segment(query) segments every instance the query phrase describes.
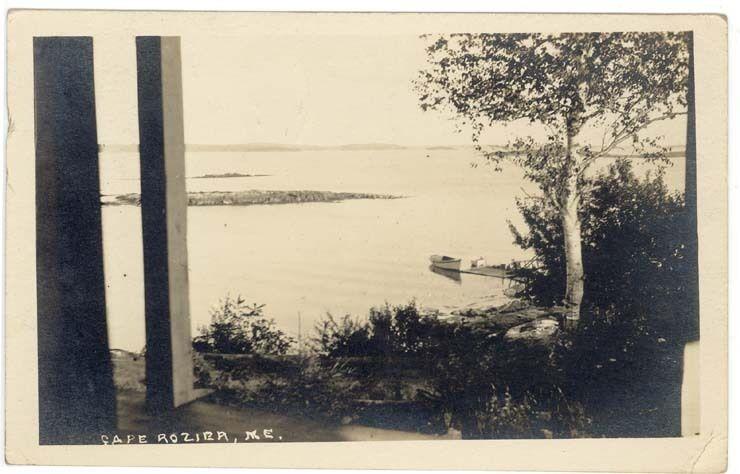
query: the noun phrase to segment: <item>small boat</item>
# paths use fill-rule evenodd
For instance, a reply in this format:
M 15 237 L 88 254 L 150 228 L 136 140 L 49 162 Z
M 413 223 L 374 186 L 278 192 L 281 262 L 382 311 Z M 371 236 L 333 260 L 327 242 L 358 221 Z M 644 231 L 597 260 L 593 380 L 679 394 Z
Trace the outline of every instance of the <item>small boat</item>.
M 459 271 L 460 269 L 461 261 L 462 260 L 447 256 L 433 255 L 429 258 L 433 266 L 442 269 Z

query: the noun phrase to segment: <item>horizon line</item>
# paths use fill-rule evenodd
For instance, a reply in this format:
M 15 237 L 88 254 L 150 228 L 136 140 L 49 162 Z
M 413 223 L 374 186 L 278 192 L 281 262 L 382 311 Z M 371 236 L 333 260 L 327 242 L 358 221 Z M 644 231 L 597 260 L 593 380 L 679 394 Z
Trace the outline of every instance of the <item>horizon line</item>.
M 402 145 L 390 143 L 369 142 L 365 143 L 354 143 L 335 145 L 293 144 L 286 143 L 254 142 L 252 143 L 213 144 L 185 144 L 185 151 L 192 151 L 234 152 L 238 151 L 249 152 L 291 152 L 340 150 L 347 151 L 370 150 L 396 150 L 415 149 L 438 150 L 449 150 L 469 148 L 475 148 L 475 144 L 439 144 L 417 145 Z M 98 144 L 99 153 L 108 152 L 139 152 L 139 143 L 130 144 Z M 685 146 L 669 145 L 669 156 L 674 156 L 678 153 L 685 153 Z M 505 149 L 505 146 L 494 144 L 485 144 L 480 146 Z M 632 156 L 635 154 L 613 155 L 614 156 Z

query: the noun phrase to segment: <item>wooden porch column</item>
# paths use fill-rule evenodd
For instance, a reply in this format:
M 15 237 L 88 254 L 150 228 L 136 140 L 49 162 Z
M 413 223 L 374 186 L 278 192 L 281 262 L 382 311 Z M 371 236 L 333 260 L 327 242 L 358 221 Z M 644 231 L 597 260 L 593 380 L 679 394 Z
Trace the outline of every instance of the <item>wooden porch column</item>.
M 91 37 L 37 37 L 33 39 L 34 75 L 36 223 L 36 263 L 38 344 L 39 443 L 47 444 L 96 443 L 101 433 L 115 430 L 116 410 L 107 332 L 103 262 L 98 156 L 93 69 L 93 42 Z
M 180 41 L 179 37 L 136 37 L 141 181 L 141 203 L 145 283 L 146 355 L 147 409 L 155 413 L 172 409 L 195 399 L 189 308 L 187 245 L 186 239 L 187 197 L 185 183 L 184 140 Z
M 688 51 L 687 120 L 687 130 L 685 152 L 685 210 L 687 214 L 686 225 L 686 238 L 689 273 L 686 277 L 686 291 L 688 292 L 687 313 L 684 330 L 686 337 L 686 344 L 683 355 L 683 380 L 681 394 L 681 428 L 682 436 L 692 436 L 700 433 L 700 342 L 700 323 L 698 257 L 697 177 L 696 121 L 695 102 L 695 88 L 693 32 L 687 32 Z

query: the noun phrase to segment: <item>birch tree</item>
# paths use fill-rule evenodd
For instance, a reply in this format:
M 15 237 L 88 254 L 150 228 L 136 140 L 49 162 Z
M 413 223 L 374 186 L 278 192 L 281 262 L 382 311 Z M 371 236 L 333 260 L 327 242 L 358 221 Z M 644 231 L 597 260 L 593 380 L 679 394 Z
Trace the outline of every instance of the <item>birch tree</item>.
M 688 63 L 687 33 L 626 32 L 622 33 L 506 34 L 450 34 L 431 38 L 427 51 L 427 65 L 415 83 L 422 109 L 452 112 L 459 131 L 468 131 L 476 148 L 497 171 L 507 162 L 522 168 L 525 178 L 537 184 L 546 200 L 555 206 L 562 222 L 566 262 L 566 288 L 563 300 L 569 320 L 579 319 L 584 285 L 579 212 L 584 206 L 586 174 L 602 158 L 625 153 L 651 162 L 666 163 L 669 150 L 660 138 L 644 133 L 653 123 L 685 115 Z M 521 122 L 534 132 L 514 137 L 503 148 L 486 145 L 482 139 L 491 126 Z

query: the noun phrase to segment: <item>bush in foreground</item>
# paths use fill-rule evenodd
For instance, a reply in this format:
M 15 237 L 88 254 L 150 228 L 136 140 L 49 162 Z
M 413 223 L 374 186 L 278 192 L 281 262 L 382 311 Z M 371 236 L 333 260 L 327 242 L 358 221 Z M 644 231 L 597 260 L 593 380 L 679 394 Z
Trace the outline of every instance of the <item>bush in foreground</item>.
M 249 304 L 240 296 L 233 298 L 227 296 L 212 310 L 210 326 L 200 328 L 200 334 L 193 339 L 193 347 L 195 351 L 228 354 L 247 354 L 280 355 L 287 353 L 294 340 L 277 327 L 273 319 L 266 318 L 263 313 L 264 305 Z
M 312 339 L 314 352 L 327 357 L 372 357 L 376 356 L 421 355 L 427 353 L 433 348 L 438 346 L 446 336 L 443 325 L 438 321 L 436 312 L 423 311 L 412 301 L 404 305 L 391 306 L 387 304 L 370 309 L 366 320 L 357 319 L 347 315 L 338 320 L 329 314 L 315 325 L 316 336 Z

